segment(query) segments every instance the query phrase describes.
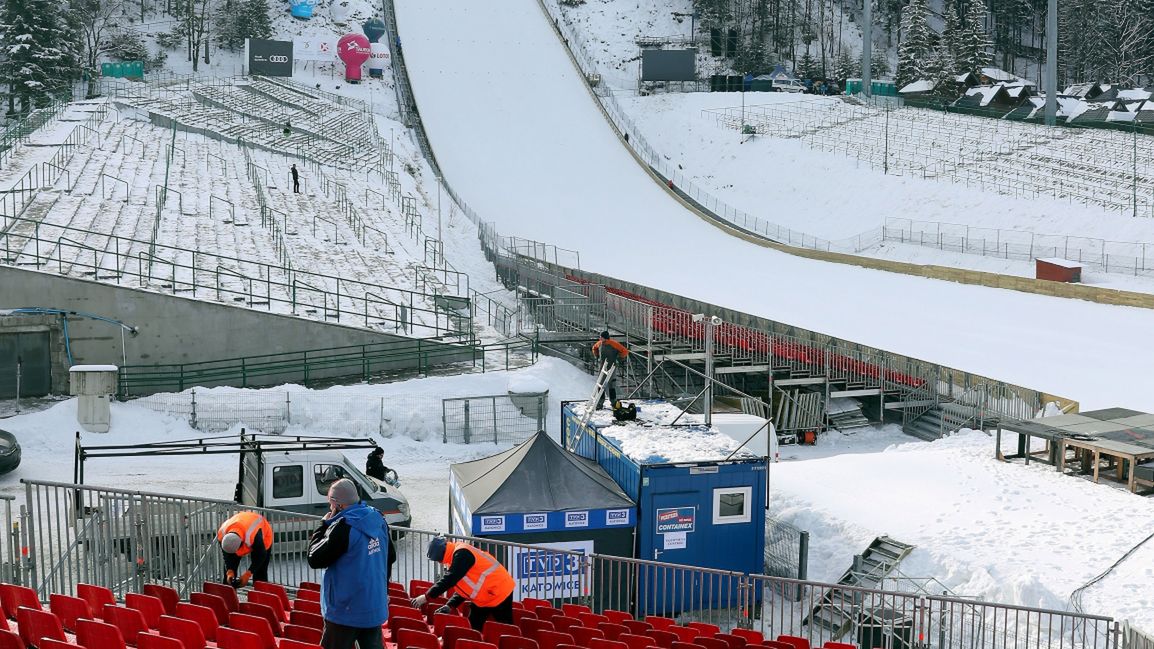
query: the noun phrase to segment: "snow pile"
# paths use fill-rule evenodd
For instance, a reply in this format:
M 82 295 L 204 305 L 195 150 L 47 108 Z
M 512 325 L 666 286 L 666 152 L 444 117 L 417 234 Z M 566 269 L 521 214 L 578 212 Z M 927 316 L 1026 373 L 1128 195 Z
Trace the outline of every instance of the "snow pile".
M 735 457 L 741 458 L 756 457 L 751 453 L 739 449 L 741 443 L 713 428 L 704 426 L 702 415 L 685 414 L 675 405 L 661 401 L 637 401 L 638 417 L 635 421 L 616 422 L 610 410 L 597 410 L 589 420 L 600 434 L 612 440 L 626 456 L 638 464 L 654 464 L 722 460 L 737 452 Z M 580 417 L 587 411 L 584 403 L 575 403 L 569 407 Z
M 935 577 L 957 594 L 1028 606 L 1064 608 L 1071 593 L 1110 565 L 1154 530 L 1154 502 L 1114 488 L 1059 474 L 1051 466 L 996 462 L 993 439 L 980 432 L 964 431 L 941 441 L 898 444 L 874 453 L 840 455 L 773 465 L 771 476 L 771 514 L 811 533 L 809 576 L 818 581 L 836 581 L 851 563 L 852 555 L 863 550 L 874 537 L 884 534 L 917 547 L 901 565 L 901 572 L 912 577 Z M 1138 552 L 1114 574 L 1084 594 L 1084 610 L 1128 618 L 1142 628 L 1154 628 L 1154 592 L 1148 587 L 1154 572 L 1154 546 Z

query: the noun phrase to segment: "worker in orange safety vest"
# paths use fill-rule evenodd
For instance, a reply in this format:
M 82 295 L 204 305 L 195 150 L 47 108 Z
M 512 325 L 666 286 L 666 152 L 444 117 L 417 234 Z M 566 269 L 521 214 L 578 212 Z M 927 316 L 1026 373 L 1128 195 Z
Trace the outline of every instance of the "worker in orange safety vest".
M 251 581 L 268 581 L 268 570 L 273 542 L 273 530 L 268 521 L 261 515 L 250 511 L 242 511 L 225 520 L 219 528 L 216 537 L 222 549 L 226 571 L 224 582 L 237 588 L 245 586 Z M 238 576 L 241 559 L 246 556 L 250 556 L 250 569 Z
M 508 624 L 513 624 L 512 606 L 515 583 L 511 575 L 492 555 L 462 542 L 447 541 L 444 537 L 438 536 L 431 540 L 427 548 L 427 557 L 447 567 L 445 575 L 424 594 L 414 598 L 411 602 L 419 610 L 428 601 L 451 591 L 452 595 L 445 606 L 441 607 L 438 612 L 449 612 L 467 600 L 471 602 L 469 617 L 471 628 L 481 631 L 487 619 Z

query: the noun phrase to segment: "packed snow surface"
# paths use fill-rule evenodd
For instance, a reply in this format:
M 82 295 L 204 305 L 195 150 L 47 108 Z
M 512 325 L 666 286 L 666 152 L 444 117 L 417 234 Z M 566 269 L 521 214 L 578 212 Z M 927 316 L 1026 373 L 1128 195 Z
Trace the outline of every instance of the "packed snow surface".
M 536 239 L 579 251 L 584 268 L 711 303 L 1080 401 L 1084 408 L 1119 406 L 1154 410 L 1154 395 L 1144 385 L 1154 354 L 1147 340 L 1154 327 L 1154 311 L 1101 305 L 905 276 L 803 259 L 752 245 L 721 231 L 687 211 L 641 169 L 606 124 L 585 83 L 534 0 L 481 4 L 459 0 L 432 3 L 403 0 L 397 3 L 399 26 L 417 100 L 433 147 L 448 182 L 483 218 L 493 220 L 501 233 Z M 839 187 L 841 178 L 830 174 L 827 187 Z M 845 201 L 838 209 L 855 209 L 856 201 Z
M 722 460 L 737 452 L 738 457 L 753 457 L 752 453 L 738 450 L 740 446 L 738 442 L 714 428 L 704 426 L 702 415 L 686 414 L 675 405 L 661 401 L 635 401 L 638 411 L 637 420 L 617 422 L 609 409 L 595 410 L 589 422 L 598 429 L 598 433 L 612 440 L 626 456 L 638 464 L 655 464 L 700 461 Z M 579 418 L 585 414 L 586 404 L 580 403 L 569 406 Z

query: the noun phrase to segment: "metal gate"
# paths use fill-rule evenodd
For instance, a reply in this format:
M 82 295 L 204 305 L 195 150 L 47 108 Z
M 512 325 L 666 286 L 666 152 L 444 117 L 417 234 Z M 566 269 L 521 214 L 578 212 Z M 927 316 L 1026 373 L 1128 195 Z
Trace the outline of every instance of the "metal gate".
M 50 333 L 46 331 L 0 334 L 0 368 L 4 368 L 0 373 L 0 398 L 11 398 L 31 396 L 43 396 L 52 392 L 51 376 Z

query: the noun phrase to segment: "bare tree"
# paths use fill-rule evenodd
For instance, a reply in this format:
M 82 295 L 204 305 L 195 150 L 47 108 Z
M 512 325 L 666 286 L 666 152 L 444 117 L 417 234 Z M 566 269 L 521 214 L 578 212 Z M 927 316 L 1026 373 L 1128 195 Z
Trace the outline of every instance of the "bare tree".
M 198 70 L 199 64 L 199 54 L 203 48 L 204 60 L 206 64 L 210 62 L 209 51 L 210 39 L 208 38 L 212 0 L 186 0 L 184 18 L 184 25 L 188 40 L 188 60 L 192 62 L 194 72 Z
M 88 79 L 87 95 L 92 98 L 97 92 L 96 77 L 100 58 L 112 49 L 114 37 L 119 31 L 118 24 L 125 10 L 125 0 L 73 0 L 69 6 L 81 40 L 81 66 Z

